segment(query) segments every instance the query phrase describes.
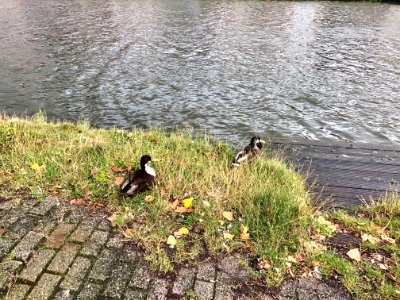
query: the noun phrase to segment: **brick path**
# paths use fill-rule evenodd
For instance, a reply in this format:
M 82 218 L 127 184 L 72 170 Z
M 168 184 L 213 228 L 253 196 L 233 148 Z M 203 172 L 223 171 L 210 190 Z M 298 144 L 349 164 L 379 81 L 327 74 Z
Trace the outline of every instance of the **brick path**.
M 194 297 L 200 299 L 348 299 L 352 298 L 339 287 L 308 279 L 301 282 L 286 282 L 280 290 L 272 292 L 262 287 L 255 286 L 247 271 L 241 266 L 236 256 L 226 257 L 217 262 L 206 262 L 196 267 L 187 267 L 167 276 L 158 276 L 150 271 L 148 264 L 137 250 L 123 242 L 118 234 L 113 233 L 106 216 L 105 212 L 71 205 L 49 196 L 42 204 L 30 199 L 16 199 L 0 202 L 0 299 L 177 299 Z

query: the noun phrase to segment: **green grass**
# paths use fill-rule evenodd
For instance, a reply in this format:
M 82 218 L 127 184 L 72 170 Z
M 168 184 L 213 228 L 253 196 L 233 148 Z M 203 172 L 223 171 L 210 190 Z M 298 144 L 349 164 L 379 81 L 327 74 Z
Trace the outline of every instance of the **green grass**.
M 271 275 L 270 282 L 279 282 L 285 273 L 285 256 L 298 252 L 302 240 L 308 239 L 307 226 L 313 214 L 309 196 L 303 178 L 285 165 L 280 158 L 263 158 L 252 164 L 233 169 L 229 166 L 235 154 L 228 145 L 217 142 L 211 142 L 208 136 L 202 135 L 192 138 L 195 133 L 182 131 L 167 133 L 157 129 L 149 131 L 136 130 L 128 131 L 116 129 L 107 130 L 91 128 L 87 122 L 75 124 L 67 123 L 48 123 L 42 113 L 30 119 L 11 118 L 4 115 L 0 117 L 0 140 L 3 146 L 0 150 L 0 181 L 3 196 L 21 188 L 27 189 L 39 200 L 51 194 L 70 200 L 80 198 L 96 203 L 104 203 L 118 218 L 113 222 L 123 230 L 130 227 L 129 237 L 145 249 L 147 257 L 155 267 L 162 271 L 172 270 L 174 264 L 197 260 L 201 256 L 231 252 L 244 247 L 245 243 L 239 240 L 241 224 L 249 227 L 250 238 L 248 242 L 261 258 L 267 258 L 273 267 L 282 268 L 282 273 Z M 144 153 L 160 160 L 151 164 L 157 173 L 158 183 L 151 191 L 131 198 L 125 198 L 118 194 L 118 186 L 114 183 L 117 176 L 123 175 L 112 171 L 113 166 L 124 168 L 130 165 L 137 169 L 139 159 Z M 189 214 L 177 214 L 170 206 L 171 200 L 193 198 L 193 212 Z M 179 239 L 176 248 L 171 251 L 166 245 L 167 237 L 182 226 L 187 226 L 190 234 Z M 233 211 L 234 219 L 231 223 L 222 217 L 223 211 Z M 222 229 L 235 235 L 233 241 L 223 239 Z M 144 199 L 146 195 L 154 195 L 154 201 L 147 203 Z
M 115 228 L 123 232 L 134 242 L 144 249 L 146 257 L 155 269 L 164 272 L 171 270 L 176 264 L 197 263 L 205 256 L 217 256 L 236 251 L 249 251 L 240 237 L 242 225 L 249 228 L 250 239 L 246 242 L 259 258 L 268 261 L 272 266 L 261 273 L 252 269 L 252 274 L 263 279 L 269 285 L 277 285 L 286 275 L 305 276 L 304 270 L 314 270 L 316 264 L 324 277 L 337 279 L 359 299 L 393 299 L 400 296 L 400 251 L 397 243 L 372 244 L 367 241 L 361 243 L 360 249 L 364 256 L 361 262 L 353 261 L 343 253 L 330 250 L 307 252 L 306 243 L 314 242 L 323 247 L 326 239 L 337 234 L 335 223 L 343 230 L 360 238 L 362 234 L 368 233 L 380 239 L 382 233 L 397 241 L 400 236 L 400 201 L 397 195 L 391 195 L 363 208 L 352 216 L 341 210 L 322 215 L 310 203 L 310 196 L 305 186 L 304 178 L 287 166 L 281 158 L 272 155 L 266 151 L 265 156 L 253 163 L 233 169 L 229 166 L 234 154 L 230 146 L 219 142 L 212 142 L 207 136 L 188 131 L 177 131 L 168 133 L 158 129 L 147 131 L 91 128 L 87 122 L 77 123 L 48 123 L 42 113 L 29 119 L 21 119 L 0 115 L 0 196 L 12 198 L 16 191 L 24 189 L 41 202 L 47 195 L 55 195 L 67 200 L 80 198 L 89 203 L 104 204 L 113 215 Z M 152 190 L 131 198 L 120 196 L 115 179 L 125 174 L 113 172 L 112 168 L 138 168 L 138 161 L 143 154 L 149 154 L 160 161 L 151 163 L 157 173 L 158 183 Z M 171 206 L 171 202 L 189 197 L 193 199 L 193 212 L 178 214 Z M 166 244 L 167 238 L 183 226 L 189 228 L 189 234 L 177 239 L 177 246 L 171 250 Z M 389 269 L 383 271 L 376 262 L 370 262 L 370 254 L 383 253 Z M 288 264 L 288 256 L 304 256 L 305 260 Z M 234 218 L 231 222 L 222 216 L 224 211 L 232 211 Z M 232 241 L 224 239 L 223 230 L 236 236 Z M 144 198 L 150 195 L 154 197 L 154 201 L 146 202 Z M 325 240 L 318 239 L 325 235 Z

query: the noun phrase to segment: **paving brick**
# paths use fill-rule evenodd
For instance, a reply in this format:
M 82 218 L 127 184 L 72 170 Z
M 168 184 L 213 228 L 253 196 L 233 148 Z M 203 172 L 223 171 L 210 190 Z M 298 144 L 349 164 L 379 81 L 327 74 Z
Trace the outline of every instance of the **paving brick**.
M 194 290 L 196 295 L 196 299 L 201 300 L 208 300 L 213 299 L 214 287 L 214 283 L 210 282 L 203 281 L 199 280 L 196 280 Z
M 71 290 L 61 290 L 57 292 L 53 299 L 54 300 L 71 300 L 75 299 L 75 296 L 69 291 Z
M 57 254 L 47 269 L 52 272 L 57 273 L 65 273 L 73 261 L 80 247 L 80 245 L 76 244 L 68 243 L 63 246 L 63 248 Z
M 91 262 L 89 259 L 82 257 L 77 257 L 64 279 L 61 283 L 60 286 L 62 289 L 74 291 L 78 291 L 80 287 L 83 282 L 83 280 L 89 270 L 90 266 L 91 266 Z
M 30 212 L 32 214 L 43 216 L 49 213 L 51 209 L 58 205 L 59 205 L 59 201 L 57 198 L 50 196 L 37 206 L 33 208 Z
M 19 275 L 19 278 L 24 281 L 27 281 L 32 283 L 36 282 L 36 281 L 39 276 L 44 270 L 47 265 L 51 260 L 53 257 L 55 253 L 55 251 L 48 249 L 43 249 L 38 252 L 33 255 L 33 256 L 28 262 L 26 266 Z
M 15 256 L 15 258 L 21 260 L 26 261 L 29 257 L 31 253 L 39 244 L 44 238 L 45 237 L 41 234 L 31 231 L 30 231 L 14 249 L 13 252 Z
M 24 299 L 25 296 L 30 288 L 30 286 L 29 285 L 21 284 L 16 284 L 12 286 L 12 288 L 7 292 L 7 296 L 6 299 L 9 300 L 19 300 Z
M 217 277 L 215 289 L 215 294 L 214 299 L 217 300 L 228 300 L 233 299 L 233 294 L 231 284 L 231 280 L 230 276 L 223 272 L 217 272 Z
M 115 263 L 118 252 L 114 250 L 108 249 L 104 249 L 101 254 L 100 256 L 95 263 L 89 276 L 89 278 L 90 278 L 97 281 L 105 281 L 109 276 L 114 263 Z
M 122 241 L 122 236 L 118 235 L 112 238 L 108 241 L 107 246 L 109 248 L 114 248 L 119 249 L 123 247 L 124 245 Z
M 93 232 L 93 233 L 85 244 L 80 253 L 83 255 L 97 257 L 101 249 L 104 245 L 106 242 L 108 238 L 108 232 L 106 232 L 97 230 Z
M 23 218 L 19 219 L 10 229 L 8 233 L 9 238 L 12 239 L 19 240 L 23 238 L 28 232 L 32 230 L 32 228 L 36 226 L 38 220 L 37 216 L 32 216 L 28 215 Z
M 65 222 L 72 224 L 77 224 L 81 222 L 83 218 L 87 216 L 89 214 L 89 210 L 86 208 L 74 208 L 70 214 L 65 218 Z
M 105 290 L 103 293 L 104 296 L 114 299 L 122 299 L 124 294 L 127 283 L 131 276 L 132 266 L 125 262 L 120 261 L 112 270 L 111 275 Z
M 62 223 L 54 230 L 48 238 L 45 244 L 48 247 L 58 249 L 63 245 L 66 239 L 75 227 L 76 225 L 72 224 Z
M 45 273 L 41 277 L 37 284 L 36 284 L 31 292 L 27 298 L 27 300 L 45 300 L 50 299 L 50 298 L 55 291 L 57 287 L 58 282 L 60 281 L 61 277 L 57 275 L 50 274 Z
M 106 231 L 108 232 L 111 228 L 110 222 L 106 219 L 105 218 L 101 218 L 101 219 L 98 225 L 97 229 L 99 230 Z
M 99 221 L 98 219 L 94 218 L 87 218 L 81 222 L 77 228 L 71 235 L 69 239 L 70 241 L 75 242 L 82 243 L 86 241 L 96 227 Z
M 179 271 L 179 272 L 176 280 L 174 284 L 172 289 L 172 293 L 181 296 L 185 295 L 186 291 L 190 290 L 193 288 L 195 276 L 195 269 L 191 268 L 184 268 Z
M 141 264 L 135 268 L 135 269 L 132 275 L 131 280 L 129 284 L 130 287 L 142 289 L 147 289 L 150 281 L 151 279 L 150 273 L 148 269 L 145 265 Z
M 204 263 L 198 266 L 197 279 L 204 281 L 214 281 L 215 279 L 216 271 L 216 267 L 214 263 L 208 262 L 209 263 Z
M 0 264 L 0 290 L 8 288 L 11 284 L 16 274 L 22 267 L 23 263 L 19 261 L 10 260 L 6 260 Z
M 24 207 L 17 207 L 19 208 L 11 209 L 9 212 L 6 216 L 2 218 L 0 225 L 2 227 L 7 228 L 5 229 L 11 228 L 13 224 L 14 224 L 21 218 L 25 218 L 26 214 L 29 212 L 30 208 Z
M 125 294 L 123 298 L 123 299 L 128 300 L 142 300 L 146 299 L 147 294 L 146 291 L 142 290 L 127 290 Z
M 167 299 L 168 287 L 168 283 L 166 280 L 162 279 L 155 279 L 151 285 L 148 295 L 147 300 L 165 300 Z
M 235 277 L 243 279 L 247 278 L 250 276 L 246 268 L 246 267 L 241 264 L 241 257 L 237 255 L 233 255 L 223 258 L 218 264 L 218 269 L 228 274 L 235 274 Z
M 0 238 L 0 260 L 4 258 L 11 250 L 16 243 L 17 242 L 6 239 Z
M 102 286 L 98 284 L 92 283 L 86 283 L 77 297 L 77 299 L 82 300 L 94 300 L 99 299 L 99 295 L 100 295 L 102 290 Z

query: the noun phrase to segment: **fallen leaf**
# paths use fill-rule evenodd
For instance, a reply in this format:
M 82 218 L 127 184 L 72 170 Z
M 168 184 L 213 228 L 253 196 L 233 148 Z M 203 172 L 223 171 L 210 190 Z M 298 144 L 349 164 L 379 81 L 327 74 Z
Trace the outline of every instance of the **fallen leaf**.
M 229 211 L 223 211 L 223 217 L 227 219 L 228 221 L 232 221 L 233 219 L 233 213 Z
M 35 170 L 35 171 L 40 169 L 40 167 L 38 163 L 34 163 L 31 165 L 31 169 Z
M 182 228 L 179 228 L 178 232 L 182 235 L 186 235 L 190 233 L 189 232 L 188 228 L 184 227 L 180 227 Z
M 361 256 L 360 252 L 358 248 L 354 248 L 350 250 L 345 254 L 348 256 L 352 259 L 359 262 L 361 261 Z
M 266 259 L 264 259 L 260 261 L 259 264 L 260 269 L 269 269 L 271 266 L 268 260 Z
M 361 235 L 361 237 L 363 242 L 368 241 L 373 244 L 375 244 L 381 241 L 380 239 L 375 237 L 368 233 L 365 233 Z
M 323 245 L 314 241 L 308 241 L 304 243 L 304 247 L 307 252 L 309 252 L 318 253 L 327 249 L 326 246 Z
M 312 265 L 315 269 L 316 268 L 320 267 L 320 262 L 316 260 L 314 260 L 312 261 Z
M 209 159 L 211 158 L 212 154 L 212 152 L 210 151 L 206 153 L 206 158 Z
M 245 247 L 246 249 L 250 251 L 250 252 L 255 254 L 256 252 L 251 246 L 250 244 L 246 244 Z
M 182 203 L 185 208 L 190 208 L 192 205 L 193 199 L 191 198 L 187 198 L 183 200 L 182 199 Z
M 125 236 L 129 237 L 133 235 L 134 231 L 134 230 L 130 228 L 126 228 L 128 229 L 125 229 L 123 233 L 124 233 Z
M 178 206 L 177 208 L 176 206 L 175 212 L 180 213 L 189 213 L 193 211 L 193 209 L 191 208 L 187 208 L 182 206 Z
M 388 266 L 385 264 L 380 263 L 377 265 L 381 268 L 379 269 L 386 270 L 388 269 Z
M 147 202 L 151 202 L 154 201 L 155 197 L 151 195 L 147 195 L 144 200 Z
M 205 200 L 203 200 L 203 205 L 206 207 L 210 207 L 211 205 L 209 201 Z
M 171 203 L 170 204 L 171 207 L 174 211 L 176 209 L 179 203 L 179 200 L 176 200 Z
M 231 234 L 227 232 L 224 232 L 223 235 L 224 239 L 227 240 L 233 240 L 234 239 L 234 235 Z
M 132 169 L 133 169 L 131 165 L 129 165 L 126 170 L 127 173 L 128 171 L 128 173 L 132 171 Z
M 119 172 L 124 172 L 124 169 L 119 167 L 113 166 L 112 166 L 111 170 L 116 173 Z
M 288 262 L 293 263 L 297 263 L 298 262 L 295 257 L 294 257 L 290 255 L 286 258 L 287 263 Z
M 303 262 L 305 259 L 304 255 L 300 254 L 301 253 L 297 253 L 296 252 L 295 257 L 298 262 Z
M 117 215 L 116 214 L 112 214 L 109 218 L 106 219 L 108 220 L 112 223 L 114 223 L 116 220 Z
M 70 201 L 70 203 L 74 205 L 79 205 L 83 204 L 83 199 L 81 198 L 77 198 Z
M 301 276 L 303 277 L 307 277 L 311 275 L 310 272 L 310 271 L 307 267 L 303 267 L 301 268 L 302 274 Z
M 383 256 L 381 254 L 377 253 L 373 253 L 372 255 L 373 259 L 376 259 L 377 261 L 382 262 L 383 260 Z
M 122 184 L 123 180 L 124 182 L 124 177 L 120 176 L 121 177 L 116 177 L 115 180 L 115 184 L 118 185 Z
M 250 237 L 248 233 L 247 234 L 243 234 L 243 232 L 240 236 L 240 240 L 244 242 L 247 242 L 248 241 Z
M 175 237 L 172 235 L 170 235 L 167 240 L 167 243 L 170 248 L 174 248 L 177 242 Z
M 173 234 L 175 238 L 179 238 L 182 237 L 182 233 L 181 235 L 178 231 L 175 231 Z
M 160 197 L 164 197 L 162 196 L 166 195 L 167 191 L 163 188 L 161 188 L 160 193 Z
M 394 244 L 395 242 L 396 241 L 385 234 L 381 234 L 381 236 L 380 236 L 383 241 L 387 243 Z

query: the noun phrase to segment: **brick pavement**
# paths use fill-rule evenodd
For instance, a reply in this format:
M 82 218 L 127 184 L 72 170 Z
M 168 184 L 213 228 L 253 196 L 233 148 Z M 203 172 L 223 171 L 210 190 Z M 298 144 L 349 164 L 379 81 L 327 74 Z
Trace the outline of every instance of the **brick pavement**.
M 16 199 L 0 202 L 0 299 L 158 299 L 179 299 L 186 298 L 227 300 L 234 299 L 351 299 L 350 295 L 339 287 L 308 279 L 302 282 L 286 282 L 279 290 L 271 291 L 264 287 L 256 286 L 252 289 L 254 283 L 247 271 L 241 266 L 237 257 L 229 256 L 217 261 L 207 261 L 195 267 L 184 267 L 171 274 L 164 276 L 153 273 L 150 269 L 142 254 L 129 245 L 124 244 L 118 234 L 113 233 L 105 212 L 71 205 L 51 196 L 41 203 L 31 199 Z

